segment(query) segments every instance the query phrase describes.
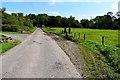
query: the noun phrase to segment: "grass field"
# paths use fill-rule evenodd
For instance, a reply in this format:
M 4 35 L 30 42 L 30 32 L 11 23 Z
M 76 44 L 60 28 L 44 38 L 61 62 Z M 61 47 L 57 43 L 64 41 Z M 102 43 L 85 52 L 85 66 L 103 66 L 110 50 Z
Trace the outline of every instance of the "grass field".
M 81 36 L 80 40 L 81 39 L 85 38 L 84 37 L 84 34 L 86 34 L 86 41 L 94 42 L 100 44 L 102 44 L 102 36 L 106 37 L 105 38 L 105 45 L 109 45 L 118 46 L 118 30 L 106 30 L 92 29 L 85 29 L 75 28 L 71 28 L 71 32 L 73 33 L 77 33 L 76 34 L 75 38 L 79 38 L 79 32 Z M 65 29 L 62 28 L 51 28 L 56 31 L 61 31 Z
M 96 70 L 93 70 L 92 73 L 96 75 L 96 73 L 98 70 L 98 74 L 100 74 L 99 72 L 101 72 L 101 74 L 104 73 L 104 69 L 105 70 L 105 74 L 112 78 L 119 77 L 120 79 L 120 62 L 119 64 L 120 60 L 120 56 L 119 51 L 120 53 L 120 48 L 118 46 L 118 30 L 107 30 L 91 29 L 87 29 L 75 28 L 71 28 L 71 32 L 74 33 L 76 33 L 76 36 L 74 37 L 72 36 L 71 38 L 70 36 L 66 37 L 66 34 L 60 32 L 65 29 L 61 28 L 53 28 L 45 27 L 41 29 L 43 29 L 43 31 L 44 31 L 48 33 L 48 34 L 53 33 L 57 34 L 58 35 L 73 41 L 79 44 L 84 47 L 83 49 L 87 48 L 85 49 L 88 50 L 84 52 L 86 53 L 82 53 L 85 58 L 84 57 L 84 61 L 88 64 L 91 64 L 87 66 L 90 68 L 95 68 Z M 109 68 L 110 70 L 110 68 L 105 67 L 101 67 L 101 70 L 99 71 L 100 65 L 101 64 L 103 64 L 111 66 L 111 69 L 111 70 L 115 70 L 115 73 L 110 73 Z M 106 37 L 105 38 L 105 44 L 103 47 L 102 42 L 102 36 Z M 85 33 L 86 35 L 86 40 L 83 40 L 84 36 Z M 107 59 L 103 60 L 102 59 L 103 57 L 99 55 L 102 55 Z M 87 60 L 87 55 L 91 56 L 91 59 L 90 56 Z M 80 35 L 80 40 L 79 37 L 79 32 L 81 36 Z M 93 67 L 89 66 L 92 65 Z M 98 59 L 95 58 L 99 57 L 98 58 Z M 92 71 L 90 69 L 88 70 Z M 90 60 L 92 61 L 87 61 Z M 93 64 L 94 62 L 94 66 Z M 99 62 L 100 64 L 98 64 Z M 68 32 L 68 29 L 67 30 Z

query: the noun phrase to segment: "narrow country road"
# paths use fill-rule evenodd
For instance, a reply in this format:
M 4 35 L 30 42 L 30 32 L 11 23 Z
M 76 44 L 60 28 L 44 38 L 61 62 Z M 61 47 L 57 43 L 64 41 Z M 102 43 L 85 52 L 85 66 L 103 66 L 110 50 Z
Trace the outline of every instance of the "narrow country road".
M 56 43 L 56 42 L 46 35 L 42 31 L 39 27 L 38 29 L 19 45 L 13 48 L 7 52 L 2 55 L 2 77 L 5 78 L 81 78 L 80 74 L 77 72 L 74 66 L 71 62 L 68 57 L 64 52 Z

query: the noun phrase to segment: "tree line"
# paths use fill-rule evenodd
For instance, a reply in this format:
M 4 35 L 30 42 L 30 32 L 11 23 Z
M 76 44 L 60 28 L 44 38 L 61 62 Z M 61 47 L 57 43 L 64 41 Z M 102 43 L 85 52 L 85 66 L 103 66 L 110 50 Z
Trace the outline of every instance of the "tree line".
M 116 30 L 120 28 L 120 18 L 115 17 L 112 12 L 108 12 L 106 15 L 102 16 L 97 16 L 94 18 L 89 20 L 87 19 L 83 19 L 79 21 L 74 18 L 76 17 L 71 16 L 67 18 L 68 17 L 54 16 L 50 16 L 46 14 L 39 14 L 37 15 L 33 14 L 29 14 L 24 16 L 23 13 L 12 13 L 11 15 L 6 13 L 5 12 L 6 8 L 4 8 L 0 9 L 0 10 L 2 14 L 2 24 L 5 25 L 7 24 L 10 25 L 24 26 L 31 27 L 36 26 L 41 27 L 43 25 L 50 27 L 65 27 L 80 28 L 84 28 L 99 29 L 116 29 Z

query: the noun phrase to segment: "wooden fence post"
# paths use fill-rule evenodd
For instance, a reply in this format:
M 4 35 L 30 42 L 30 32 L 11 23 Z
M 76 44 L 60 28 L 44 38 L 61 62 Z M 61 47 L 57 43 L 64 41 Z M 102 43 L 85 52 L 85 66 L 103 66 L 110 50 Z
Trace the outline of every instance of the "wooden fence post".
M 64 29 L 64 33 L 68 32 L 66 30 L 66 26 Z
M 80 37 L 80 32 L 79 34 L 79 39 Z
M 76 35 L 76 33 L 74 33 L 74 38 Z
M 71 28 L 69 26 L 69 31 L 68 31 L 70 35 L 71 31 Z
M 62 32 L 63 34 L 63 29 Z
M 102 44 L 104 47 L 104 36 L 102 36 Z
M 68 34 L 66 30 L 66 37 L 68 37 Z
M 84 41 L 86 37 L 86 36 L 84 33 Z

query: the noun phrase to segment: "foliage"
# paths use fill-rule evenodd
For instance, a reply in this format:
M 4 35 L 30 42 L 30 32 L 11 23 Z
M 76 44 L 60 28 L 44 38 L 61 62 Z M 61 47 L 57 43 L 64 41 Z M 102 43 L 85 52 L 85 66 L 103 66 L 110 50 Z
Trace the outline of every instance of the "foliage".
M 10 15 L 4 12 L 7 9 L 1 9 L 2 12 L 3 10 L 2 16 L 3 20 L 2 24 L 16 25 L 23 26 L 33 27 L 34 26 L 42 27 L 42 25 L 48 26 L 51 27 L 65 27 L 80 28 L 84 28 L 99 29 L 113 29 L 118 30 L 120 27 L 120 18 L 116 18 L 115 15 L 114 17 L 112 12 L 109 12 L 105 15 L 101 16 L 97 16 L 94 18 L 89 19 L 91 20 L 85 19 L 83 19 L 79 21 L 74 18 L 76 17 L 71 16 L 67 18 L 66 17 L 58 16 L 50 16 L 46 14 L 42 14 L 34 15 L 36 14 L 31 14 L 24 16 L 23 13 L 12 13 L 12 15 Z
M 18 32 L 20 28 L 18 27 L 20 26 L 12 25 L 13 26 L 9 25 L 2 25 L 2 29 L 3 31 L 7 31 Z
M 6 13 L 2 13 L 2 24 L 17 25 L 19 25 L 19 21 L 18 21 L 17 17 L 10 15 Z
M 4 37 L 0 35 L 0 39 L 6 39 Z

